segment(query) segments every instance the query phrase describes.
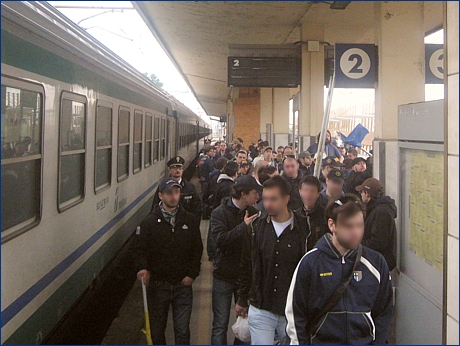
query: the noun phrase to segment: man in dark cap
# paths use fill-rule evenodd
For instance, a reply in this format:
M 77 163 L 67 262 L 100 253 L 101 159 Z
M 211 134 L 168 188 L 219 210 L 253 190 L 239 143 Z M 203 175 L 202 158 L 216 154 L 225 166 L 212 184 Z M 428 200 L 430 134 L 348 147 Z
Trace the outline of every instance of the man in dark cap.
M 167 163 L 169 170 L 168 172 L 170 177 L 176 180 L 181 186 L 181 190 L 180 203 L 184 208 L 187 211 L 193 214 L 197 219 L 199 224 L 201 219 L 202 211 L 202 202 L 196 190 L 195 186 L 182 177 L 185 160 L 181 156 L 176 156 L 169 160 Z M 159 189 L 155 192 L 152 208 L 152 212 L 155 207 L 160 202 L 159 193 L 158 195 Z
M 364 234 L 362 244 L 378 252 L 383 255 L 391 272 L 396 266 L 396 228 L 395 219 L 397 216 L 397 208 L 394 200 L 384 194 L 384 188 L 380 181 L 374 178 L 369 178 L 364 181 L 362 185 L 355 187 L 360 194 L 363 201 L 366 205 L 366 213 Z
M 249 163 L 248 160 L 242 160 L 239 166 L 240 167 L 239 172 L 239 176 L 246 175 L 250 175 L 250 168 L 251 168 Z
M 170 305 L 173 305 L 173 315 L 175 339 L 175 344 L 190 344 L 190 330 L 189 326 L 192 309 L 193 299 L 192 284 L 200 272 L 201 260 L 203 248 L 199 224 L 194 216 L 183 208 L 179 203 L 182 186 L 175 178 L 165 178 L 160 183 L 158 195 L 161 202 L 155 205 L 153 210 L 145 219 L 137 229 L 133 251 L 134 262 L 138 272 L 136 276 L 148 286 L 148 300 L 150 315 L 150 322 L 153 344 L 166 344 L 165 333 Z
M 321 173 L 322 173 L 319 179 L 322 185 L 323 189 L 326 189 L 326 178 L 330 170 L 335 169 L 341 169 L 344 165 L 340 162 L 338 158 L 330 156 L 329 156 L 322 160 L 321 165 Z
M 311 163 L 313 162 L 312 158 L 312 154 L 307 151 L 303 152 L 301 152 L 298 156 L 298 158 L 300 166 L 299 166 L 303 176 L 313 175 L 314 173 L 314 165 Z
M 345 181 L 344 188 L 344 193 L 352 193 L 360 197 L 358 193 L 355 188 L 363 183 L 367 179 L 372 177 L 372 172 L 367 169 L 367 163 L 365 159 L 361 157 L 358 157 L 352 160 L 352 170 L 348 176 Z
M 343 195 L 343 191 L 344 179 L 342 170 L 333 169 L 329 171 L 329 172 L 326 178 L 326 188 L 321 191 L 319 199 L 319 204 L 325 209 L 328 201 L 332 197 L 339 195 Z

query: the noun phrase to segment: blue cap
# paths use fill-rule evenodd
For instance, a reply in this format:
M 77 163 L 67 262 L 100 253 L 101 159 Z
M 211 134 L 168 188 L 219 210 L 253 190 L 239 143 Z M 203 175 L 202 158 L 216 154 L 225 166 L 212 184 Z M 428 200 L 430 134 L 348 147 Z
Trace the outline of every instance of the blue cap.
M 327 166 L 340 167 L 344 166 L 339 160 L 337 157 L 329 156 L 322 160 L 322 166 Z
M 172 178 L 164 178 L 160 183 L 159 188 L 159 192 L 168 192 L 172 187 L 176 186 L 180 188 L 182 188 L 178 181 Z

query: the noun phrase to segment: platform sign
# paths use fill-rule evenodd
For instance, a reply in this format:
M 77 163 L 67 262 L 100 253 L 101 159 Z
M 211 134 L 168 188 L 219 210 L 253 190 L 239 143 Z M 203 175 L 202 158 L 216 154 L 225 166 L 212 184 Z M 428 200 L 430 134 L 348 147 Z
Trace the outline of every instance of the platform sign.
M 372 44 L 335 44 L 335 50 L 334 59 L 335 63 L 334 67 L 335 71 L 335 87 L 340 88 L 374 88 L 377 80 L 376 76 L 377 68 L 377 47 Z
M 425 84 L 444 84 L 444 70 L 443 66 L 444 62 L 444 57 L 443 44 L 425 44 Z

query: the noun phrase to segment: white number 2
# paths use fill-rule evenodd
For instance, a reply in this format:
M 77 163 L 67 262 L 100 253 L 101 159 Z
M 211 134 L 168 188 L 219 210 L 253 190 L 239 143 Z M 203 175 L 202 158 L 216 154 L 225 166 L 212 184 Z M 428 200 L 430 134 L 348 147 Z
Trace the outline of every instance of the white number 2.
M 239 67 L 240 65 L 240 60 L 236 59 L 234 59 L 233 62 L 233 67 Z

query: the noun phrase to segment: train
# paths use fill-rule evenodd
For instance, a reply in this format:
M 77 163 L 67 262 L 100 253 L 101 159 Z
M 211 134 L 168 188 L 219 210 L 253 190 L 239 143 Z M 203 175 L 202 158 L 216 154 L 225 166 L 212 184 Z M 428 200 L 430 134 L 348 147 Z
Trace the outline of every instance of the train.
M 131 236 L 135 228 L 149 212 L 158 181 L 166 175 L 168 159 L 180 155 L 189 165 L 198 156 L 202 138 L 211 136 L 211 126 L 179 101 L 160 88 L 46 2 L 2 2 L 2 79 L 2 301 L 2 344 L 41 343 L 100 274 Z

